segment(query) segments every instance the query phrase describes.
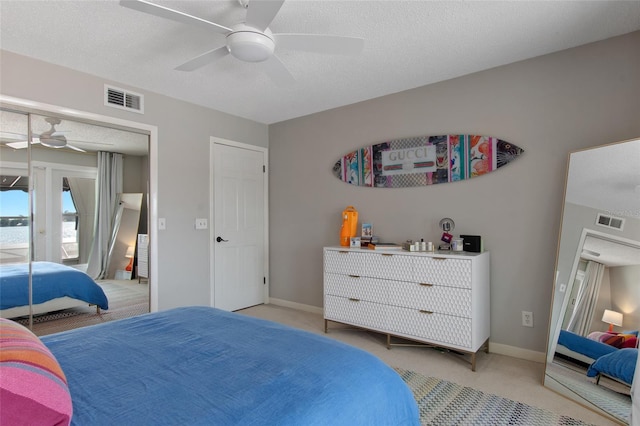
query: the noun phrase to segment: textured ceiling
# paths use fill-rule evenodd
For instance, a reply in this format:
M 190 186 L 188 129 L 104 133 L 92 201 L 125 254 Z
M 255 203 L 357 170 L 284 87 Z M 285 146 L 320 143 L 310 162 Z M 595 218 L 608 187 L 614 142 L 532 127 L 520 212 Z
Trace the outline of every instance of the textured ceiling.
M 609 267 L 628 266 L 640 265 L 640 247 L 636 244 L 623 244 L 619 242 L 613 241 L 592 236 L 587 236 L 583 244 L 581 258 L 595 261 Z
M 617 217 L 631 217 L 640 220 L 640 138 L 636 140 L 606 145 L 592 149 L 588 149 L 571 154 L 566 189 L 566 201 L 575 204 L 589 207 Z
M 640 1 L 317 1 L 287 0 L 270 26 L 274 33 L 313 33 L 362 37 L 365 41 L 364 51 L 356 57 L 310 53 L 276 48 L 276 53 L 296 79 L 295 84 L 283 86 L 276 85 L 264 72 L 265 63 L 244 63 L 230 56 L 192 72 L 176 71 L 175 67 L 200 54 L 225 44 L 224 36 L 122 7 L 117 1 L 4 1 L 0 2 L 0 45 L 2 49 L 78 70 L 131 86 L 159 93 L 260 122 L 269 124 L 405 90 L 627 33 L 640 29 Z M 227 26 L 243 21 L 246 11 L 237 0 L 219 1 L 153 1 L 158 4 Z

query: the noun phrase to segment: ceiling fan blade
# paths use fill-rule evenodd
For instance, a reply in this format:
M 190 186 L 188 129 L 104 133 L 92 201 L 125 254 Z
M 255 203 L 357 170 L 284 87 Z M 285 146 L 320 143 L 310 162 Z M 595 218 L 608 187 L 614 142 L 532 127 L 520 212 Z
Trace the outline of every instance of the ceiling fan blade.
M 265 71 L 276 84 L 280 86 L 286 86 L 295 83 L 295 79 L 289 71 L 284 64 L 277 56 L 273 55 L 267 61 L 263 62 Z
M 263 31 L 269 26 L 279 11 L 285 0 L 250 0 L 249 4 L 248 4 L 246 20 L 245 24 L 256 29 Z
M 226 46 L 223 46 L 204 53 L 175 68 L 176 70 L 185 71 L 192 71 L 208 64 L 225 56 L 229 54 L 229 52 Z
M 14 149 L 26 149 L 28 145 L 28 141 L 18 141 L 16 142 L 8 142 L 4 144 Z M 36 144 L 40 143 L 38 138 L 34 138 L 32 144 Z
M 28 144 L 28 142 L 26 141 L 20 141 L 16 142 L 8 142 L 3 145 L 5 145 L 14 149 L 23 149 L 27 148 Z
M 131 9 L 146 13 L 163 18 L 214 31 L 218 33 L 226 34 L 232 31 L 231 29 L 215 23 L 178 11 L 142 0 L 121 0 L 120 5 Z
M 353 55 L 361 53 L 364 47 L 364 39 L 355 37 L 350 37 L 330 35 L 281 33 L 279 34 L 273 34 L 277 48 L 291 49 L 319 53 Z
M 66 147 L 76 151 L 86 153 L 87 151 L 83 149 L 76 147 L 72 145 L 67 144 Z

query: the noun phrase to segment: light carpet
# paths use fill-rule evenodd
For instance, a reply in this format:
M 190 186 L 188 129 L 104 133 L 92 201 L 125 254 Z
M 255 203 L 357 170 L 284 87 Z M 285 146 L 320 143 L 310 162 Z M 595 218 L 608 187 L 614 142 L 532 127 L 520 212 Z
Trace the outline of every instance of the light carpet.
M 396 368 L 396 370 L 411 389 L 419 406 L 421 425 L 485 425 L 489 426 L 506 425 L 546 426 L 555 425 L 573 425 L 577 426 L 588 425 L 582 421 L 495 395 L 490 394 L 468 387 L 436 378 L 424 376 L 412 371 Z
M 102 281 L 98 282 L 105 292 L 109 303 L 109 309 L 96 312 L 96 307 L 88 305 L 35 316 L 33 320 L 33 332 L 39 336 L 46 335 L 68 330 L 130 317 L 149 312 L 149 303 L 148 284 L 132 281 L 117 281 Z M 28 325 L 28 318 L 15 320 L 24 325 Z

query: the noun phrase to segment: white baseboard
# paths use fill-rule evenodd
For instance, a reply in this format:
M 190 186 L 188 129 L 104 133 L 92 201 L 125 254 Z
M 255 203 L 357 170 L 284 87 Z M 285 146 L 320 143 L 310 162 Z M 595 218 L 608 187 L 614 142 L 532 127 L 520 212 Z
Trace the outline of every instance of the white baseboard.
M 281 299 L 273 298 L 269 297 L 269 303 L 275 305 L 299 310 L 316 314 L 323 314 L 323 309 L 324 308 L 320 307 L 293 302 Z
M 508 356 L 541 363 L 545 362 L 545 353 L 544 353 L 502 344 L 494 343 L 490 341 L 489 344 L 489 352 Z M 275 298 L 269 298 L 269 303 L 275 305 L 322 315 L 323 313 L 323 308 Z
M 545 363 L 545 353 L 502 344 L 494 343 L 490 341 L 489 344 L 489 352 L 513 357 L 516 358 L 532 361 L 541 363 Z

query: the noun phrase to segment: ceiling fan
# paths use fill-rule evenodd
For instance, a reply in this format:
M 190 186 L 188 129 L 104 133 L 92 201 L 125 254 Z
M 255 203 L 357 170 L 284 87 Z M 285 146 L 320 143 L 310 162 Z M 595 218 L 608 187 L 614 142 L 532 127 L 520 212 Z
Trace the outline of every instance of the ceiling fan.
M 64 134 L 64 131 L 60 131 L 56 130 L 55 126 L 61 123 L 61 119 L 48 117 L 44 119 L 50 125 L 50 129 L 38 135 L 33 134 L 32 144 L 40 144 L 49 148 L 69 148 L 81 152 L 86 152 L 85 150 L 69 144 Z M 16 149 L 23 149 L 27 147 L 28 143 L 26 140 L 22 140 L 15 142 L 7 142 L 6 145 Z M 23 134 L 21 138 L 25 138 Z
M 226 36 L 226 45 L 217 47 L 193 58 L 174 69 L 184 71 L 193 71 L 230 54 L 241 61 L 250 62 L 265 62 L 265 70 L 277 83 L 284 84 L 293 82 L 294 78 L 275 53 L 280 48 L 320 53 L 353 55 L 362 52 L 365 43 L 362 38 L 331 35 L 311 34 L 273 33 L 268 27 L 276 16 L 285 0 L 251 0 L 248 4 L 246 0 L 238 0 L 241 5 L 247 9 L 246 21 L 227 27 L 197 17 L 143 0 L 121 0 L 120 4 L 125 7 L 167 19 L 207 29 Z

